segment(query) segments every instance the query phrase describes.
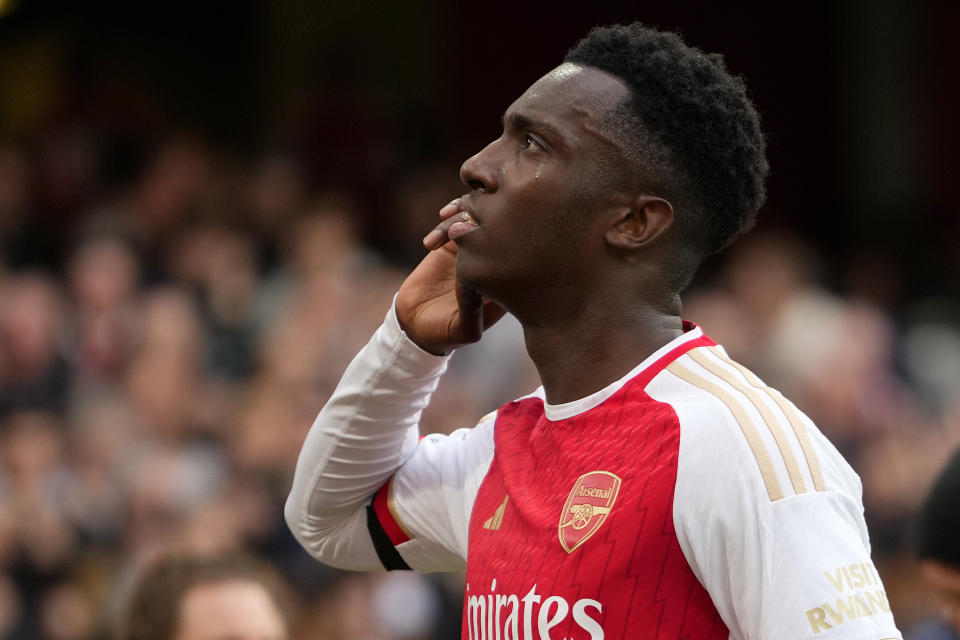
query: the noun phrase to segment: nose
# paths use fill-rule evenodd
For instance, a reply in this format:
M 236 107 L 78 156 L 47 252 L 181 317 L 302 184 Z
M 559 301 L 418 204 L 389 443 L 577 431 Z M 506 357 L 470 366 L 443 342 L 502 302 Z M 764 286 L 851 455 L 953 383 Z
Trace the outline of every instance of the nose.
M 472 190 L 490 193 L 497 191 L 499 178 L 499 168 L 495 152 L 496 140 L 487 145 L 484 149 L 467 159 L 462 165 L 460 171 L 460 180 Z

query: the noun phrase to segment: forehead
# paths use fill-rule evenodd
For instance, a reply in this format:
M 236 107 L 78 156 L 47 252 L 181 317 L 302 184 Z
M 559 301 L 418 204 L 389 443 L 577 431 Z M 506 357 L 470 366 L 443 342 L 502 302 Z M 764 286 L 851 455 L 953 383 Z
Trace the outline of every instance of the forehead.
M 257 582 L 245 579 L 238 579 L 221 582 L 201 583 L 190 588 L 185 594 L 181 604 L 178 640 L 221 640 L 229 638 L 236 640 L 279 640 L 287 637 L 285 626 L 282 616 L 264 586 Z
M 629 91 L 625 84 L 615 76 L 598 69 L 570 63 L 564 63 L 543 76 L 527 89 L 507 110 L 507 117 L 517 114 L 552 125 L 575 137 L 586 135 L 608 137 L 603 126 L 607 116 L 611 111 L 624 103 L 629 97 Z

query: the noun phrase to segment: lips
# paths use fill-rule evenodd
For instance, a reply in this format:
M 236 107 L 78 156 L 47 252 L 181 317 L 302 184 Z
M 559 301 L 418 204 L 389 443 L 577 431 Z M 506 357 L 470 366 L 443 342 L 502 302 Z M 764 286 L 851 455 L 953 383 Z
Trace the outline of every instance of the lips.
M 475 231 L 479 228 L 479 224 L 476 221 L 468 212 L 464 211 L 461 215 L 462 219 L 452 224 L 448 230 L 448 238 L 451 240 L 455 240 Z
M 469 194 L 460 197 L 457 203 L 458 213 L 463 216 L 469 221 L 475 224 L 480 224 L 480 222 L 475 214 L 474 208 L 472 205 L 471 197 Z
M 455 240 L 475 231 L 479 228 L 480 224 L 471 212 L 466 207 L 461 200 L 460 206 L 461 210 L 457 215 L 460 219 L 452 224 L 448 230 L 448 236 L 449 240 Z

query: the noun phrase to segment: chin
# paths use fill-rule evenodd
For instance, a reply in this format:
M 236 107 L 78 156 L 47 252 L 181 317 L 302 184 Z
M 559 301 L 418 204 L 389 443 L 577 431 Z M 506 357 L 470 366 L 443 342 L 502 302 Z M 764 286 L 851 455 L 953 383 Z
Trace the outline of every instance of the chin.
M 481 290 L 488 276 L 484 278 L 486 269 L 485 269 L 482 260 L 478 260 L 476 256 L 470 254 L 470 252 L 461 249 L 457 255 L 456 268 L 456 272 L 457 280 L 469 289 Z
M 461 249 L 457 256 L 456 271 L 458 280 L 467 288 L 477 292 L 485 297 L 499 301 L 497 291 L 504 288 L 502 285 L 513 280 L 503 268 L 503 264 L 493 260 L 484 259 L 472 252 Z
M 461 253 L 458 257 L 457 266 L 457 278 L 468 289 L 478 293 L 485 298 L 496 302 L 512 313 L 530 303 L 532 292 L 537 290 L 541 278 L 531 278 L 530 274 L 519 269 L 517 264 L 507 264 L 505 260 L 489 260 Z

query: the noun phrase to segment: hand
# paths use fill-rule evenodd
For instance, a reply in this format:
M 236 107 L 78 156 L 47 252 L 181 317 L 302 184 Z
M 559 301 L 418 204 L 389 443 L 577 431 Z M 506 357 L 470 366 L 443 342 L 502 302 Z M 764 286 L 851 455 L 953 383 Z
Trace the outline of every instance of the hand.
M 414 342 L 424 350 L 439 355 L 463 345 L 478 341 L 485 330 L 501 318 L 507 312 L 500 305 L 463 286 L 456 279 L 456 257 L 458 249 L 455 243 L 448 240 L 447 232 L 461 217 L 454 214 L 460 213 L 459 201 L 455 200 L 440 210 L 441 223 L 424 238 L 424 245 L 431 250 L 400 287 L 396 302 L 396 310 L 401 327 Z

